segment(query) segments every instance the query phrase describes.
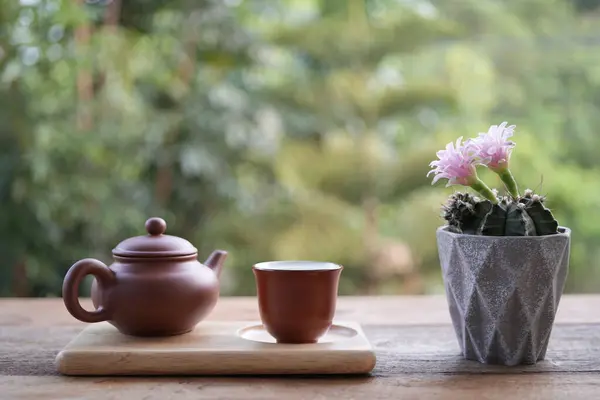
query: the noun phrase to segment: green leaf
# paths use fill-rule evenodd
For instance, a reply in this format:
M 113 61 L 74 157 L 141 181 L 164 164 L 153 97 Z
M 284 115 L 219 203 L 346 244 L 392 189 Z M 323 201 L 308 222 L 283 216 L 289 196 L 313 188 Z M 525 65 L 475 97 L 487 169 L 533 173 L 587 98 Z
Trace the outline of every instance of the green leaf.
M 536 227 L 532 219 L 523 208 L 516 203 L 508 203 L 502 202 L 494 206 L 483 225 L 485 225 L 482 231 L 483 235 L 494 236 L 535 236 L 537 233 Z
M 463 233 L 467 234 L 480 235 L 488 215 L 492 209 L 493 205 L 490 201 L 487 200 L 476 203 L 474 207 L 474 213 L 468 218 L 463 221 L 461 228 Z
M 558 223 L 554 217 L 549 209 L 544 206 L 541 202 L 536 201 L 530 203 L 526 206 L 525 210 L 532 220 L 535 225 L 537 235 L 542 236 L 547 235 L 554 234 L 558 233 Z
M 422 84 L 405 87 L 398 89 L 390 89 L 383 94 L 377 103 L 378 112 L 381 118 L 389 117 L 400 113 L 411 112 L 417 109 L 424 107 L 440 106 L 452 108 L 457 107 L 457 101 L 456 96 L 453 90 L 440 84 Z
M 510 203 L 506 210 L 506 224 L 504 227 L 504 236 L 528 236 L 528 233 L 532 233 L 530 228 L 527 232 L 527 224 L 525 219 L 523 216 L 524 214 L 523 209 L 518 206 L 517 203 Z M 531 228 L 531 222 L 528 227 Z
M 537 236 L 537 230 L 533 221 L 529 214 L 525 211 L 523 209 L 522 216 L 525 224 L 526 236 Z
M 505 234 L 507 215 L 507 205 L 500 203 L 493 205 L 491 210 L 486 219 L 484 227 L 482 230 L 482 234 L 488 236 L 504 236 Z

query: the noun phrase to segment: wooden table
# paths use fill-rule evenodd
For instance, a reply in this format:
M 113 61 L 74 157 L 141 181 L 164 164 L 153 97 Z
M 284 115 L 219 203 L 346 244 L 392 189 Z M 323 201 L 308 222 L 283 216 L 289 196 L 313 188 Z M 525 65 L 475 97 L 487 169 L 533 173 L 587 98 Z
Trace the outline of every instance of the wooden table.
M 60 299 L 0 299 L 0 399 L 184 399 L 345 399 L 496 399 L 600 399 L 600 296 L 580 296 L 563 297 L 545 361 L 535 366 L 510 368 L 486 366 L 462 359 L 447 310 L 444 296 L 406 297 L 339 298 L 337 318 L 359 321 L 377 352 L 377 366 L 370 377 L 234 377 L 139 378 L 121 377 L 73 378 L 58 375 L 53 365 L 56 354 L 85 326 L 67 313 Z M 223 298 L 209 318 L 215 320 L 241 320 L 258 319 L 255 298 Z M 91 309 L 90 301 L 83 301 L 85 307 Z

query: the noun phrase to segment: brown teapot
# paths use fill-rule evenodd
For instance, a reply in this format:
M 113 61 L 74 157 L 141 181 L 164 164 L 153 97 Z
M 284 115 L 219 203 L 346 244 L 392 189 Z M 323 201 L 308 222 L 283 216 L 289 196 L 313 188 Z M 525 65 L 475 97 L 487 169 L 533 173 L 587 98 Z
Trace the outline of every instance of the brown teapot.
M 165 336 L 182 334 L 190 331 L 213 310 L 219 296 L 219 278 L 222 266 L 227 256 L 225 251 L 215 250 L 203 265 L 197 259 L 197 250 L 190 242 L 178 237 L 165 235 L 166 223 L 162 218 L 150 218 L 145 225 L 148 235 L 129 238 L 119 244 L 112 250 L 114 261 L 109 267 L 98 260 L 89 258 L 78 261 L 68 270 L 63 283 L 63 298 L 65 306 L 71 315 L 81 321 L 90 323 L 108 321 L 122 333 L 135 336 Z M 84 310 L 78 299 L 78 288 L 83 278 L 90 274 L 94 276 L 91 292 L 92 302 L 97 310 L 91 311 Z

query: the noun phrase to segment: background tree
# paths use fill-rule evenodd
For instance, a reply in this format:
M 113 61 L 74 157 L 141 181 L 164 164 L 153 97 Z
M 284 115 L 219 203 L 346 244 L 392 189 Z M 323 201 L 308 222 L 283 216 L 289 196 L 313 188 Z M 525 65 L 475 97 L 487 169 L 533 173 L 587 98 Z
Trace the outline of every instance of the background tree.
M 216 247 L 230 250 L 222 290 L 224 294 L 254 294 L 253 262 L 289 258 L 325 259 L 345 265 L 340 293 L 423 293 L 442 290 L 435 237 L 440 205 L 450 191 L 432 190 L 426 174 L 437 149 L 459 136 L 469 137 L 504 119 L 518 125 L 514 170 L 522 186 L 539 187 L 561 223 L 575 230 L 568 292 L 599 291 L 598 242 L 600 235 L 595 211 L 600 167 L 596 158 L 599 90 L 598 15 L 594 1 L 548 0 L 483 0 L 447 1 L 335 0 L 121 1 L 24 0 L 2 2 L 0 9 L 0 212 L 0 296 L 58 296 L 67 267 L 84 256 L 111 262 L 110 251 L 122 239 L 143 233 L 144 220 L 153 215 L 167 219 L 170 233 L 193 241 L 203 257 Z

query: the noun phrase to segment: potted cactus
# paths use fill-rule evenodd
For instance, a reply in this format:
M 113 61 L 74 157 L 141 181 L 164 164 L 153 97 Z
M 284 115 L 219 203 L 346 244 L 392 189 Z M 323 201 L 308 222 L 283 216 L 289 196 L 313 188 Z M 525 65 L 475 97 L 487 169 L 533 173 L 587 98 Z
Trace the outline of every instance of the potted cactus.
M 442 209 L 446 224 L 438 228 L 436 236 L 445 289 L 451 318 L 464 358 L 488 364 L 514 365 L 533 364 L 544 359 L 555 317 L 568 272 L 570 249 L 570 229 L 560 226 L 545 204 L 545 197 L 528 189 L 521 194 L 510 168 L 510 156 L 516 144 L 508 139 L 513 136 L 515 126 L 504 123 L 490 127 L 488 132 L 463 142 L 461 138 L 437 153 L 438 158 L 429 165 L 434 168 L 428 173 L 435 175 L 432 184 L 441 179 L 448 179 L 447 186 L 460 185 L 471 189 L 476 193 L 460 192 L 452 194 Z M 505 188 L 505 195 L 489 188 L 477 175 L 477 166 L 486 167 L 498 175 Z

